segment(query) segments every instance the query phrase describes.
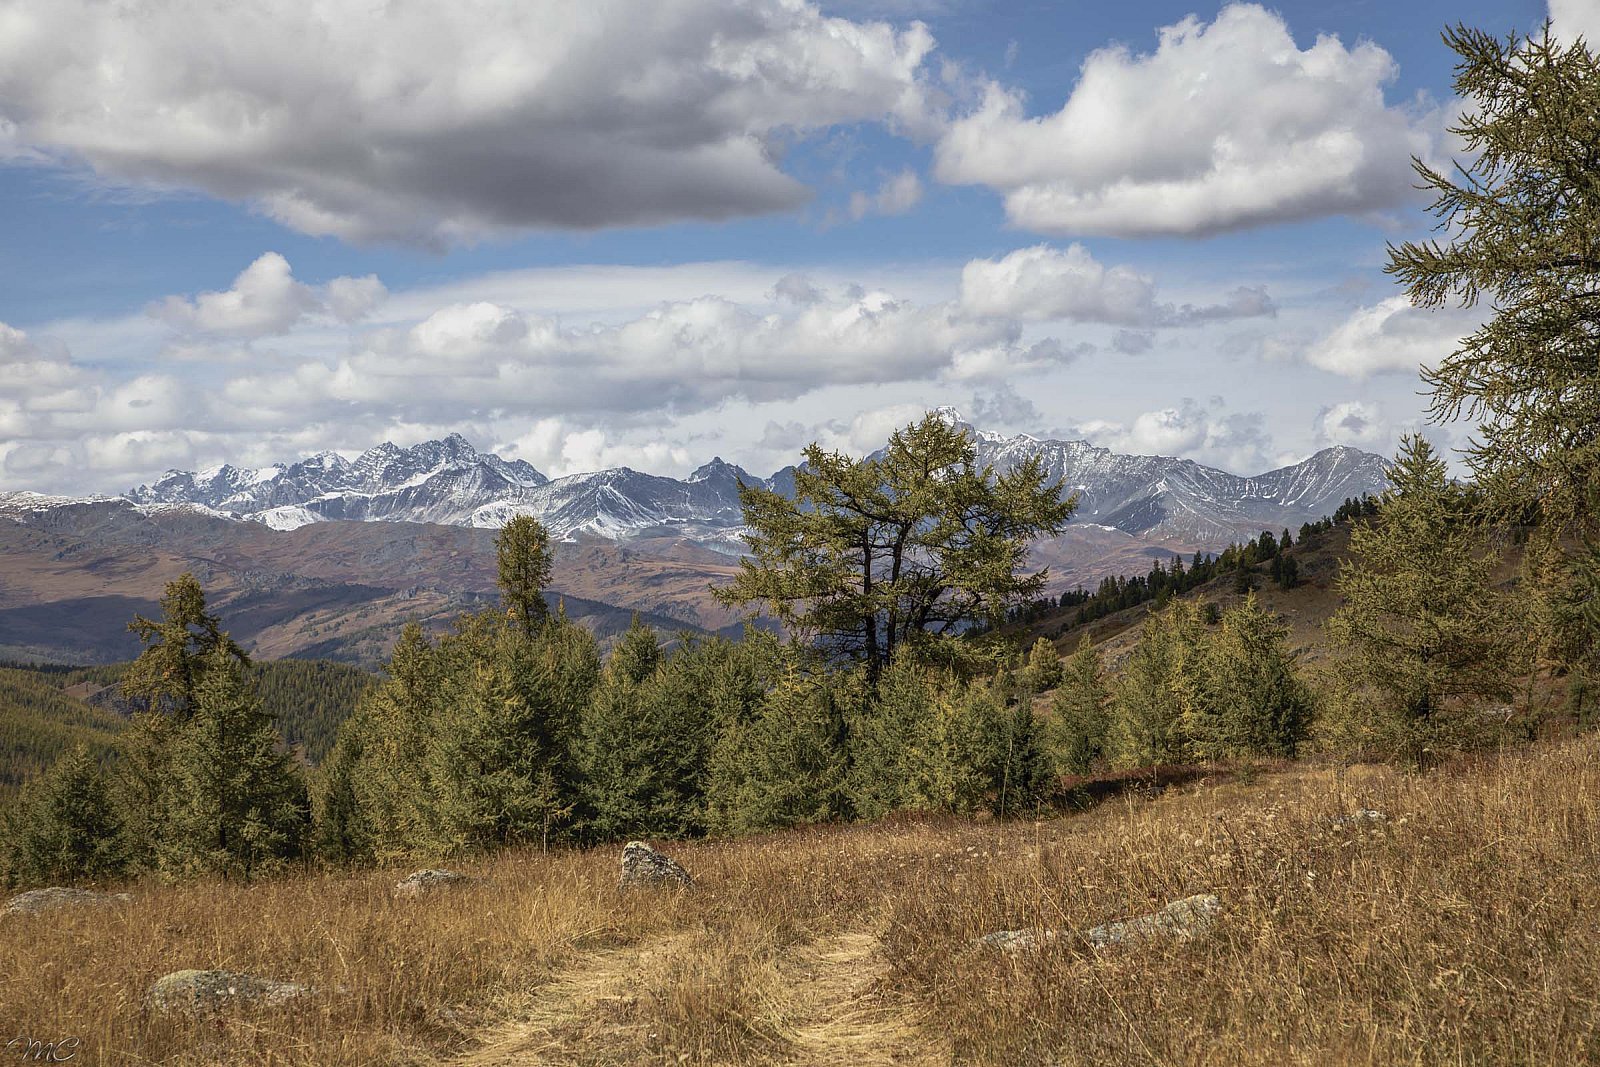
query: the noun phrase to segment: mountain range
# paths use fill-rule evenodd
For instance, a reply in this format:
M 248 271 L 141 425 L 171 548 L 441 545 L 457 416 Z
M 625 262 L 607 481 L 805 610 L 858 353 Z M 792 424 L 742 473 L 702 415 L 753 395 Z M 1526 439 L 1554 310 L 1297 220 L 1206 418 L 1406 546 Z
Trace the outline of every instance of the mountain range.
M 496 597 L 494 537 L 512 514 L 535 514 L 558 539 L 549 596 L 606 640 L 626 628 L 634 612 L 665 633 L 734 631 L 742 616 L 710 595 L 712 587 L 730 580 L 743 547 L 740 482 L 793 494 L 795 467 L 761 478 L 716 458 L 683 480 L 620 468 L 550 479 L 528 464 L 477 451 L 458 434 L 406 448 L 383 444 L 352 460 L 332 452 L 256 470 L 222 466 L 199 472 L 173 471 L 120 497 L 80 499 L 25 493 L 0 494 L 0 659 L 90 663 L 131 658 L 139 646 L 125 628 L 134 613 L 153 614 L 163 584 L 187 570 L 196 574 L 235 638 L 260 658 L 322 657 L 379 664 L 403 621 L 416 618 L 437 631 Z M 1152 562 L 1320 519 L 1349 498 L 1385 488 L 1383 459 L 1348 447 L 1326 449 L 1297 464 L 1245 478 L 1182 459 L 1122 455 L 1090 444 L 980 431 L 946 409 L 941 414 L 971 434 L 980 461 L 1003 469 L 1038 455 L 1049 477 L 1080 497 L 1074 520 L 1058 537 L 1034 543 L 1030 563 L 1050 568 L 1049 591 L 1095 584 L 1106 575 L 1144 573 Z
M 535 516 L 562 542 L 593 535 L 618 542 L 668 535 L 736 556 L 742 549 L 741 483 L 792 493 L 794 467 L 763 479 L 717 457 L 682 480 L 620 467 L 550 479 L 527 463 L 480 452 L 455 434 L 405 449 L 385 442 L 351 461 L 334 452 L 255 470 L 224 465 L 199 472 L 173 471 L 126 494 L 137 505 L 194 505 L 229 518 L 253 520 L 283 531 L 322 521 L 399 521 L 496 528 L 518 513 Z M 1087 443 L 1005 435 L 972 427 L 952 408 L 937 412 L 971 436 L 980 462 L 1002 471 L 1035 456 L 1042 459 L 1048 479 L 1079 495 L 1074 522 L 1100 525 L 1141 537 L 1199 543 L 1221 543 L 1300 524 L 1330 513 L 1345 499 L 1385 488 L 1384 458 L 1349 447 L 1329 447 L 1296 464 L 1247 478 L 1178 458 L 1123 455 Z

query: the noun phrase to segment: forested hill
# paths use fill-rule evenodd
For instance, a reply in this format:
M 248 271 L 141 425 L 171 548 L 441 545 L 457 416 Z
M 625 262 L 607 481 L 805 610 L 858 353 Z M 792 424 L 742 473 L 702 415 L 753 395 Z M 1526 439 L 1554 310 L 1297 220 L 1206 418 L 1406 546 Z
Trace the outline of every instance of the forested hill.
M 110 749 L 130 710 L 120 696 L 118 684 L 128 664 L 86 667 L 0 667 L 0 790 L 15 788 L 81 742 L 97 753 Z M 343 663 L 313 660 L 283 660 L 253 664 L 250 674 L 266 708 L 275 716 L 279 730 L 290 745 L 299 748 L 311 763 L 319 762 L 332 746 L 337 729 L 375 678 L 371 673 Z

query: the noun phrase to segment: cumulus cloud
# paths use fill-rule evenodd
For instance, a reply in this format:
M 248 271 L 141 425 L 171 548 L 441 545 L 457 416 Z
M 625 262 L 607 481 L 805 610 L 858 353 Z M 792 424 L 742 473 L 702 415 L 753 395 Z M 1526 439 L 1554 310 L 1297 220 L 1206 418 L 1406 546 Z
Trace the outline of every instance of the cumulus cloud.
M 1140 413 L 1128 423 L 1103 420 L 1089 422 L 1076 427 L 1076 433 L 1100 446 L 1128 454 L 1178 456 L 1242 474 L 1257 473 L 1272 465 L 1273 448 L 1262 413 L 1229 413 L 1218 397 L 1205 407 L 1186 397 L 1180 405 Z
M 575 326 L 488 301 L 445 306 L 414 325 L 369 331 L 346 354 L 335 360 L 307 359 L 288 371 L 234 378 L 222 390 L 228 403 L 251 409 L 240 418 L 286 418 L 290 412 L 339 412 L 354 406 L 379 406 L 401 419 L 427 420 L 431 412 L 456 409 L 506 409 L 537 416 L 703 411 L 734 397 L 757 402 L 794 398 L 828 385 L 882 383 L 936 378 L 983 381 L 1069 360 L 1075 353 L 1050 339 L 1025 343 L 1015 321 L 967 317 L 949 305 L 918 305 L 881 290 L 853 290 L 786 308 L 758 308 L 715 296 L 662 304 L 641 316 L 616 323 Z
M 295 279 L 289 262 L 279 253 L 268 251 L 239 273 L 229 290 L 198 293 L 192 300 L 175 295 L 151 307 L 151 314 L 179 330 L 246 338 L 256 338 L 287 333 L 308 316 L 326 313 L 348 324 L 366 317 L 388 294 L 376 276 L 336 278 L 318 290 Z
M 107 180 L 156 188 L 181 187 L 252 204 L 285 225 L 312 235 L 444 245 L 527 228 L 587 228 L 733 217 L 794 208 L 809 191 L 778 165 L 782 138 L 842 123 L 875 122 L 931 136 L 940 102 L 923 66 L 935 43 L 925 27 L 829 17 L 802 0 L 609 0 L 596 4 L 508 4 L 495 0 L 463 0 L 448 4 L 363 4 L 332 0 L 262 0 L 256 3 L 108 4 L 93 0 L 18 0 L 8 6 L 0 47 L 0 145 L 90 167 Z
M 974 393 L 970 407 L 970 414 L 974 425 L 986 429 L 1002 427 L 1022 429 L 1026 431 L 1037 431 L 1042 427 L 1043 417 L 1036 405 L 1029 399 L 1023 396 L 1009 383 L 1002 382 L 990 391 Z
M 851 195 L 850 212 L 852 218 L 859 220 L 870 214 L 889 215 L 905 214 L 919 203 L 923 195 L 922 183 L 914 171 L 906 170 L 887 179 L 874 195 L 859 191 Z
M 1554 35 L 1563 41 L 1571 42 L 1581 37 L 1593 48 L 1600 43 L 1600 6 L 1592 0 L 1549 0 L 1549 15 Z
M 1082 244 L 1074 243 L 1063 249 L 1043 244 L 1014 251 L 999 259 L 973 259 L 962 270 L 961 303 L 972 314 L 1006 316 L 1035 321 L 1066 320 L 1138 327 L 1190 326 L 1229 319 L 1276 315 L 1276 306 L 1263 288 L 1238 288 L 1221 304 L 1175 306 L 1157 301 L 1154 279 L 1127 266 L 1103 266 Z
M 1374 402 L 1351 400 L 1337 403 L 1322 409 L 1315 420 L 1316 439 L 1320 445 L 1344 445 L 1387 452 L 1393 437 L 1391 426 L 1380 405 Z
M 1432 158 L 1441 118 L 1385 103 L 1383 87 L 1394 79 L 1397 65 L 1385 50 L 1368 41 L 1347 47 L 1334 37 L 1321 35 L 1310 48 L 1299 49 L 1282 17 L 1253 3 L 1225 6 L 1209 26 L 1193 16 L 1161 30 L 1155 53 L 1137 54 L 1120 45 L 1097 50 L 1084 62 L 1076 87 L 1058 112 L 1029 117 L 1023 95 L 990 82 L 975 110 L 951 124 L 937 145 L 935 174 L 945 182 L 986 185 L 1004 194 L 1007 216 L 1015 225 L 1045 233 L 1133 236 L 1209 234 L 1269 223 L 1391 208 L 1413 196 L 1410 156 Z
M 1476 330 L 1482 321 L 1481 309 L 1446 308 L 1433 310 L 1413 307 L 1407 297 L 1395 296 L 1374 305 L 1360 308 L 1310 346 L 1305 358 L 1312 366 L 1358 380 L 1379 373 L 1416 373 L 1420 367 L 1434 366 L 1458 346 L 1460 339 Z

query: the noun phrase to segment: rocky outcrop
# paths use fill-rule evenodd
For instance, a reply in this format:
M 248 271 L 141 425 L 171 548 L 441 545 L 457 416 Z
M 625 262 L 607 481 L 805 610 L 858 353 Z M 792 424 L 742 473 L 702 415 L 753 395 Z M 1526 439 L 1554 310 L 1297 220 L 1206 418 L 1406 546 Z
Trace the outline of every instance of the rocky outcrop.
M 100 906 L 131 901 L 131 895 L 124 893 L 110 894 L 75 888 L 61 887 L 50 887 L 21 893 L 11 898 L 0 911 L 1 915 L 27 915 L 72 906 Z
M 190 970 L 175 971 L 158 979 L 150 986 L 146 999 L 149 1008 L 159 1013 L 204 1014 L 234 1004 L 253 1007 L 280 1007 L 312 994 L 312 988 L 299 984 L 272 980 L 248 974 L 223 970 Z
M 1214 926 L 1221 911 L 1221 900 L 1213 894 L 1199 894 L 1172 902 L 1156 912 L 1135 918 L 1100 925 L 1084 932 L 1083 938 L 1096 948 L 1168 938 L 1184 940 L 1207 932 Z
M 472 881 L 467 875 L 446 869 L 424 869 L 412 873 L 394 885 L 392 892 L 395 897 L 416 897 L 443 889 L 462 886 Z
M 683 867 L 667 856 L 644 842 L 634 840 L 625 846 L 622 853 L 619 889 L 624 891 L 635 888 L 669 887 L 691 889 L 695 886 L 693 879 Z
M 1175 901 L 1155 912 L 1134 918 L 1102 924 L 1083 931 L 1041 929 L 999 931 L 985 935 L 977 941 L 981 946 L 1009 953 L 1035 951 L 1060 941 L 1085 944 L 1097 949 L 1164 939 L 1186 940 L 1209 931 L 1216 923 L 1222 908 L 1220 899 L 1212 894 L 1199 894 Z

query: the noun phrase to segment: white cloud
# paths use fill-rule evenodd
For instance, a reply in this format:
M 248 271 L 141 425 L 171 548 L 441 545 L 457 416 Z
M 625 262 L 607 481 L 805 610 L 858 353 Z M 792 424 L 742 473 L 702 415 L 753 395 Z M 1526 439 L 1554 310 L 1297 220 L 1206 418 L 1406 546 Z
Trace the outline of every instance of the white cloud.
M 1218 397 L 1205 407 L 1186 397 L 1179 405 L 1140 413 L 1127 423 L 1099 419 L 1078 426 L 1072 431 L 1099 446 L 1134 455 L 1179 456 L 1242 474 L 1260 473 L 1274 463 L 1274 450 L 1261 413 L 1228 413 Z
M 1374 402 L 1352 400 L 1338 403 L 1323 409 L 1316 419 L 1315 430 L 1318 443 L 1324 445 L 1345 445 L 1384 452 L 1388 451 L 1393 439 L 1392 429 L 1380 405 Z
M 889 215 L 905 214 L 919 203 L 923 195 L 922 183 L 914 171 L 906 170 L 887 179 L 876 193 L 871 195 L 859 191 L 853 194 L 850 203 L 850 215 L 858 221 L 870 214 Z
M 1552 23 L 1552 31 L 1557 38 L 1569 43 L 1582 37 L 1593 51 L 1600 43 L 1600 4 L 1593 0 L 1549 0 L 1549 17 Z
M 328 0 L 262 0 L 256 3 L 108 4 L 93 0 L 17 0 L 7 6 L 0 41 L 0 144 L 8 154 L 46 153 L 66 164 L 85 164 L 107 180 L 158 188 L 190 188 L 254 205 L 284 224 L 308 234 L 441 245 L 528 228 L 585 228 L 731 217 L 794 208 L 809 192 L 777 163 L 782 137 L 843 123 L 876 122 L 919 134 L 934 133 L 939 100 L 922 67 L 935 45 L 926 28 L 828 17 L 802 0 L 612 0 L 599 4 L 509 4 L 496 0 L 400 5 Z
M 1280 16 L 1252 3 L 1225 6 L 1209 26 L 1193 16 L 1161 30 L 1156 52 L 1137 55 L 1121 45 L 1099 49 L 1084 62 L 1077 85 L 1059 112 L 1030 118 L 1023 95 L 991 82 L 976 109 L 950 126 L 936 147 L 936 175 L 945 182 L 987 185 L 1003 193 L 1008 217 L 1015 225 L 1041 232 L 1130 236 L 1208 234 L 1268 223 L 1345 213 L 1362 214 L 1391 208 L 1413 196 L 1410 156 L 1432 157 L 1440 117 L 1386 105 L 1383 90 L 1397 71 L 1390 55 L 1371 41 L 1347 47 L 1330 35 L 1301 50 Z
M 1074 243 L 1063 249 L 1043 244 L 1014 251 L 999 259 L 975 259 L 966 264 L 961 275 L 961 303 L 968 312 L 980 315 L 999 315 L 1034 321 L 1066 320 L 1130 326 L 1190 326 L 1229 319 L 1276 315 L 1276 307 L 1264 288 L 1237 288 L 1222 303 L 1205 305 L 1157 303 L 1154 279 L 1127 266 L 1105 267 L 1082 244 Z
M 309 315 L 327 313 L 344 322 L 355 322 L 373 311 L 386 296 L 386 289 L 376 276 L 335 278 L 319 291 L 295 279 L 288 261 L 279 252 L 265 252 L 239 274 L 228 291 L 201 292 L 191 300 L 174 295 L 151 307 L 151 314 L 178 330 L 247 338 L 286 334 Z
M 1305 355 L 1308 364 L 1349 378 L 1362 379 L 1374 374 L 1393 373 L 1415 374 L 1420 367 L 1433 366 L 1459 346 L 1460 339 L 1476 330 L 1482 319 L 1482 310 L 1451 308 L 1432 310 L 1413 307 L 1407 297 L 1399 296 L 1359 309 L 1312 345 Z

